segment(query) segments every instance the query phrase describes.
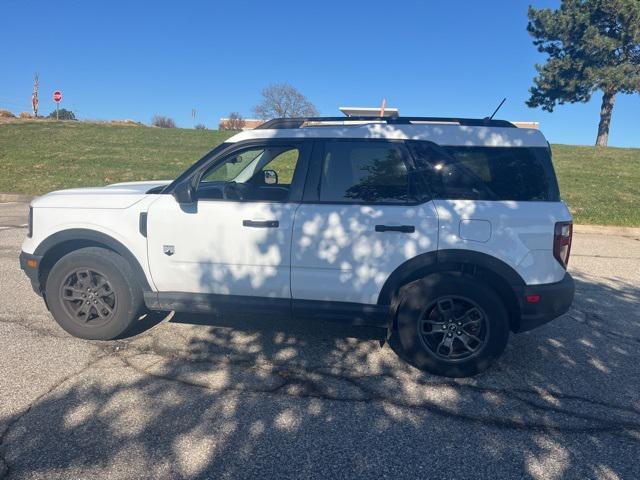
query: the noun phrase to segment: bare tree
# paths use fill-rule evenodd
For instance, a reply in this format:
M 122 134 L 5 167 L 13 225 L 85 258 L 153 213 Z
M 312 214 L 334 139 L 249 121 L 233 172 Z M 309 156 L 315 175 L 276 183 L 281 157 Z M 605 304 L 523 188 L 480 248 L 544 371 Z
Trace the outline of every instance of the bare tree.
M 237 112 L 231 112 L 228 118 L 223 122 L 219 126 L 220 130 L 242 130 L 246 123 L 242 116 Z
M 160 115 L 154 115 L 152 119 L 152 125 L 157 127 L 164 128 L 176 128 L 176 124 L 175 124 L 174 120 L 169 117 L 164 116 Z
M 262 119 L 279 118 L 287 118 L 313 116 L 318 116 L 319 114 L 317 109 L 307 98 L 291 85 L 284 83 L 279 84 L 272 84 L 263 89 L 261 93 L 263 99 L 261 103 L 253 108 L 255 115 Z

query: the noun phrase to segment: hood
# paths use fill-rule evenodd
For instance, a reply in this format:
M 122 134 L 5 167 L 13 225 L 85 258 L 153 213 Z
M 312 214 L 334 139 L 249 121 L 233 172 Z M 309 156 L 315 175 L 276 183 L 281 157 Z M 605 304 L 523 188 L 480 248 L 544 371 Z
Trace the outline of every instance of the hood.
M 119 209 L 128 208 L 143 198 L 149 190 L 157 187 L 169 185 L 170 181 L 143 181 L 112 184 L 102 187 L 78 188 L 55 191 L 34 199 L 31 204 L 34 208 L 90 208 Z

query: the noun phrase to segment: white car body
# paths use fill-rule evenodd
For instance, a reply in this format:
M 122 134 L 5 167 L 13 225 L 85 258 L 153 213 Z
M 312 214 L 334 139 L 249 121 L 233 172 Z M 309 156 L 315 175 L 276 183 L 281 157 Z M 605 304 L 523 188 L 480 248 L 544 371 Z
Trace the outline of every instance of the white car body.
M 476 252 L 494 258 L 516 272 L 527 287 L 561 282 L 566 269 L 553 257 L 554 225 L 572 220 L 564 202 L 434 199 L 413 205 L 325 204 L 299 201 L 290 203 L 275 202 L 199 201 L 189 207 L 181 204 L 170 194 L 147 193 L 151 188 L 169 185 L 169 181 L 124 183 L 102 187 L 56 191 L 32 201 L 33 234 L 23 242 L 22 251 L 33 256 L 47 239 L 62 232 L 88 230 L 110 237 L 127 249 L 139 265 L 147 284 L 145 299 L 162 292 L 245 297 L 324 302 L 341 302 L 373 306 L 379 305 L 390 277 L 404 264 L 420 255 L 444 251 Z M 285 129 L 258 129 L 237 134 L 225 142 L 230 145 L 265 139 L 328 139 L 425 140 L 444 146 L 483 146 L 508 149 L 522 147 L 549 148 L 539 130 L 486 126 L 468 126 L 434 123 L 399 125 L 374 122 L 355 126 L 344 125 Z M 255 221 L 278 221 L 278 229 L 244 228 L 244 219 Z M 413 232 L 376 232 L 376 225 L 414 226 Z M 141 213 L 145 216 L 145 233 L 141 234 Z

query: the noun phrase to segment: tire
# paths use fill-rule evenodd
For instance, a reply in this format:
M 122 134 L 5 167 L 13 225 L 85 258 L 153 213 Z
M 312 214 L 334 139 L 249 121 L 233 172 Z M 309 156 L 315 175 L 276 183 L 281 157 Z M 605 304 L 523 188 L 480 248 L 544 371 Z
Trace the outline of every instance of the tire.
M 61 327 L 72 335 L 83 339 L 102 340 L 109 340 L 117 338 L 122 335 L 136 323 L 143 308 L 143 298 L 142 291 L 129 264 L 117 253 L 103 248 L 89 247 L 71 252 L 60 259 L 52 268 L 47 278 L 45 290 L 47 303 L 54 318 Z
M 493 289 L 470 277 L 452 273 L 433 274 L 403 287 L 400 292 L 397 314 L 397 348 L 401 349 L 399 356 L 416 367 L 434 374 L 449 377 L 465 377 L 474 375 L 487 369 L 504 351 L 509 335 L 508 315 L 503 302 Z

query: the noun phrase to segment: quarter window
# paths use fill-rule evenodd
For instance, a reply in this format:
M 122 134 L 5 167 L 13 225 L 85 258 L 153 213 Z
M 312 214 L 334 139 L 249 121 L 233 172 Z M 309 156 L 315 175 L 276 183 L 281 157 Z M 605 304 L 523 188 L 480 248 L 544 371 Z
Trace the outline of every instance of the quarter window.
M 391 143 L 327 141 L 325 145 L 321 176 L 319 197 L 321 202 L 350 203 L 404 203 L 408 202 L 409 183 L 407 167 L 403 159 L 403 151 L 399 145 Z
M 558 201 L 558 189 L 547 148 L 440 146 L 427 142 L 415 141 L 408 144 L 417 166 L 424 176 L 435 198 L 456 199 L 514 201 Z

